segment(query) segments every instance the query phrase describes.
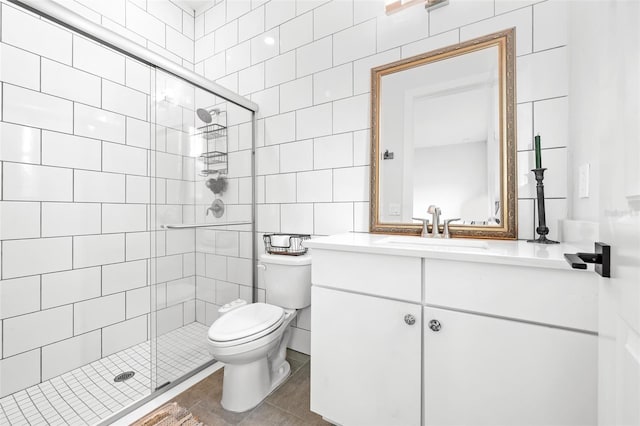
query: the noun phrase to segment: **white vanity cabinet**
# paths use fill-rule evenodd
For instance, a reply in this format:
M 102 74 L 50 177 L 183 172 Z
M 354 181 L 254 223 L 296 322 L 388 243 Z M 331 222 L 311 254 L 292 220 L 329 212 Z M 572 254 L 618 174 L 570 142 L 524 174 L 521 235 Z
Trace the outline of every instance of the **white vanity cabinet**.
M 597 339 L 588 334 L 480 315 L 457 312 L 452 310 L 424 307 L 424 412 L 426 425 L 471 425 L 476 426 L 515 425 L 594 425 L 596 421 L 596 399 L 595 370 L 597 363 Z M 438 321 L 441 328 L 437 331 L 430 330 L 429 321 Z
M 424 328 L 424 416 L 426 425 L 553 425 L 572 426 L 595 425 L 597 416 L 597 339 L 593 332 L 597 329 L 597 298 L 595 277 L 591 274 L 581 274 L 575 271 L 430 259 L 424 259 L 425 289 Z
M 385 426 L 392 425 L 418 425 L 421 420 L 422 309 L 421 302 L 421 259 L 386 256 L 372 256 L 355 253 L 314 251 L 312 280 L 316 285 L 312 286 L 311 409 L 336 424 L 349 425 Z M 395 288 L 403 300 L 389 298 Z
M 421 344 L 422 338 L 420 305 L 319 287 L 313 287 L 312 298 L 315 304 L 312 310 L 313 333 L 312 337 L 311 388 L 311 409 L 333 422 L 344 425 L 420 425 L 421 389 Z M 409 326 L 404 319 L 406 315 L 411 315 L 415 323 Z
M 362 243 L 355 237 L 357 244 L 337 244 L 328 236 L 328 244 L 312 243 L 311 410 L 339 425 L 441 426 L 446 425 L 595 425 L 597 421 L 597 283 L 594 275 L 573 271 L 564 266 L 558 253 L 545 251 L 543 261 L 532 259 L 497 258 L 487 249 L 487 263 L 474 254 L 380 248 Z M 555 247 L 561 251 L 571 248 Z

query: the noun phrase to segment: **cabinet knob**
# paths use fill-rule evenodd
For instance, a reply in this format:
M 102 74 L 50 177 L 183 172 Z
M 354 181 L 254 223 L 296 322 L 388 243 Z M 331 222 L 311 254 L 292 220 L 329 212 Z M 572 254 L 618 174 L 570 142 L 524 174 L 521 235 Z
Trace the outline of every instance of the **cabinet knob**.
M 415 317 L 411 314 L 407 314 L 404 316 L 404 320 L 407 325 L 414 325 L 416 321 Z
M 442 328 L 441 323 L 437 320 L 434 319 L 429 322 L 429 327 L 432 331 L 437 332 Z

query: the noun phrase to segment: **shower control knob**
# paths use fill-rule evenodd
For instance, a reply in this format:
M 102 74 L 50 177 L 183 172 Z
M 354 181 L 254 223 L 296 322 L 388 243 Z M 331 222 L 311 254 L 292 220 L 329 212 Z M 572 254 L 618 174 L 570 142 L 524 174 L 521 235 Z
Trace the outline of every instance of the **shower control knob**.
M 411 314 L 407 314 L 404 316 L 404 320 L 407 325 L 414 325 L 416 321 L 415 317 Z
M 440 331 L 442 327 L 440 322 L 437 320 L 434 319 L 429 322 L 429 327 L 432 331 L 436 332 Z

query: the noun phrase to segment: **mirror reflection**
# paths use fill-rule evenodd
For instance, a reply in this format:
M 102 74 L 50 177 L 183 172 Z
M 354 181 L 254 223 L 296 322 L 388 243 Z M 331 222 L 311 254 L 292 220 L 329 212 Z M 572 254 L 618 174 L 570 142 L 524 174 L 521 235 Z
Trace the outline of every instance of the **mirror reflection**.
M 439 206 L 446 217 L 460 218 L 459 224 L 497 225 L 500 221 L 500 190 L 499 171 L 500 149 L 498 67 L 498 47 L 493 46 L 475 52 L 384 76 L 381 83 L 381 96 L 385 101 L 380 108 L 381 151 L 393 153 L 393 158 L 383 159 L 380 165 L 381 186 L 380 191 L 381 221 L 386 222 L 411 222 L 414 217 L 427 217 L 427 206 L 433 204 Z
M 515 168 L 515 70 L 512 29 L 376 68 L 372 70 L 373 87 L 372 106 L 373 120 L 372 147 L 371 232 L 419 233 L 421 222 L 415 218 L 429 218 L 428 206 L 439 206 L 443 219 L 460 218 L 450 226 L 458 231 L 454 236 L 477 236 L 485 238 L 516 238 L 514 177 L 508 171 Z

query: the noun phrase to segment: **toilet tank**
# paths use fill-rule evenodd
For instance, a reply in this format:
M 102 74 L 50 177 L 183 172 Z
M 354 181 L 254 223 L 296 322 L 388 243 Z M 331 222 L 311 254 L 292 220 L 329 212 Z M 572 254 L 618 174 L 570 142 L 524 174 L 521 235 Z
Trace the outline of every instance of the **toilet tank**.
M 294 256 L 282 255 L 264 254 L 260 256 L 260 262 L 264 267 L 264 282 L 266 293 L 266 303 L 290 309 L 300 309 L 309 306 L 311 302 L 311 255 Z

